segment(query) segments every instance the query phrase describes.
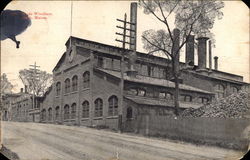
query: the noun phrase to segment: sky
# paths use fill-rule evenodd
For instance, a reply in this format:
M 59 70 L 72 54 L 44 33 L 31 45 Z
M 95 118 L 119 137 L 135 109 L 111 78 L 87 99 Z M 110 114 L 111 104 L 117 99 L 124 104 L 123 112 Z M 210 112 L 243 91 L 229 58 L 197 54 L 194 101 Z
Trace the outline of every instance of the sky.
M 15 43 L 9 39 L 1 41 L 1 73 L 6 73 L 9 80 L 15 85 L 14 92 L 18 92 L 23 86 L 21 81 L 18 77 L 18 73 L 20 69 L 29 68 L 29 65 L 36 63 L 41 69 L 51 73 L 56 64 L 66 49 L 65 44 L 70 35 L 89 40 L 120 47 L 120 44 L 114 40 L 119 37 L 114 33 L 120 31 L 115 26 L 121 24 L 115 20 L 123 18 L 126 12 L 129 20 L 130 5 L 131 1 L 73 1 L 72 18 L 71 20 L 71 1 L 13 1 L 7 5 L 5 9 L 16 10 L 21 10 L 28 14 L 31 18 L 31 24 L 26 31 L 16 37 L 21 43 L 19 49 L 16 49 Z M 216 48 L 213 48 L 213 56 L 219 56 L 219 70 L 243 76 L 245 82 L 249 82 L 250 78 L 249 33 L 249 9 L 242 1 L 225 1 L 225 7 L 222 9 L 224 16 L 222 20 L 216 20 L 212 31 L 215 35 L 216 43 Z M 141 41 L 141 35 L 143 31 L 150 29 L 166 29 L 163 25 L 151 15 L 144 15 L 142 8 L 138 8 L 137 45 L 137 51 L 146 52 Z M 72 35 L 70 29 L 72 19 Z M 185 59 L 183 54 L 180 61 Z M 171 23 L 171 29 L 174 28 L 173 23 Z

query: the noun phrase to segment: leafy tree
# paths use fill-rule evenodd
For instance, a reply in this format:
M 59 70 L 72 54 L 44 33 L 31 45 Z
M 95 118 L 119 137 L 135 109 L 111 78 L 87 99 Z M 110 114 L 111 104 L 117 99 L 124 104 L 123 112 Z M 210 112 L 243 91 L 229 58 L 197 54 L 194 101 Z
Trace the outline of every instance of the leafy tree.
M 52 79 L 52 74 L 50 74 L 45 71 L 43 71 L 37 70 L 36 73 L 31 69 L 24 69 L 19 71 L 19 77 L 22 81 L 24 85 L 25 87 L 26 85 L 27 91 L 28 93 L 33 94 L 34 92 L 35 96 L 43 96 L 47 89 L 51 86 L 53 78 Z
M 1 94 L 12 93 L 12 90 L 14 86 L 9 81 L 6 74 L 4 72 L 1 76 L 1 85 L 0 83 L 1 87 Z
M 216 18 L 220 19 L 224 16 L 221 10 L 224 6 L 224 4 L 222 1 L 212 0 L 199 0 L 195 1 L 191 0 L 153 0 L 147 1 L 143 0 L 139 0 L 140 6 L 144 9 L 144 13 L 152 15 L 165 26 L 165 29 L 158 30 L 156 31 L 152 29 L 143 32 L 142 39 L 144 44 L 144 48 L 150 53 L 162 53 L 168 57 L 171 61 L 172 74 L 175 84 L 175 91 L 174 100 L 176 111 L 176 115 L 180 114 L 179 113 L 179 78 L 180 74 L 179 61 L 180 51 L 187 41 L 187 38 L 191 35 L 195 35 L 198 37 L 207 37 L 211 39 L 214 44 L 214 35 L 210 31 L 213 27 Z M 171 30 L 170 21 L 174 22 L 175 29 Z

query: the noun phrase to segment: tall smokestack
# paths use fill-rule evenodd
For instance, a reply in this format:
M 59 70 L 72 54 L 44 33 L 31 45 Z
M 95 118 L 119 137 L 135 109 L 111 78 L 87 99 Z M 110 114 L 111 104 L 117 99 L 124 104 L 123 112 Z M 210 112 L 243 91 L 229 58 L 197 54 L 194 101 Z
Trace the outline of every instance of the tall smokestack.
M 24 92 L 27 93 L 28 93 L 27 89 L 27 85 L 25 85 Z
M 20 93 L 23 93 L 23 88 L 21 88 L 20 91 Z
M 198 43 L 198 69 L 205 70 L 206 68 L 206 63 L 207 51 L 207 47 L 206 43 L 209 38 L 205 37 L 199 37 L 198 39 L 197 37 Z
M 136 51 L 136 43 L 137 27 L 137 4 L 138 3 L 135 2 L 131 3 L 130 10 L 130 29 L 135 31 L 136 32 L 130 31 L 130 49 Z
M 216 55 L 214 58 L 214 69 L 217 70 L 218 70 L 218 57 Z
M 187 37 L 186 50 L 186 64 L 192 65 L 193 67 L 194 63 L 194 35 L 190 35 Z
M 175 63 L 177 70 L 179 70 L 179 60 L 180 56 L 179 52 L 181 51 L 178 51 L 180 46 L 180 30 L 175 28 L 173 31 L 173 39 L 174 43 L 173 48 L 174 54 L 178 54 L 176 58 L 176 59 Z
M 212 52 L 211 39 L 209 42 L 209 69 L 211 72 L 212 68 Z

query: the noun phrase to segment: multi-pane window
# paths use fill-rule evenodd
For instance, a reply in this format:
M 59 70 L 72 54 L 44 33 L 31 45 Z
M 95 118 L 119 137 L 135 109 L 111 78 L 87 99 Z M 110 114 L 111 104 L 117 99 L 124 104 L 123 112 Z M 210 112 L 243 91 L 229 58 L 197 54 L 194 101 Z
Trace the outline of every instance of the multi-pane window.
M 188 95 L 181 95 L 181 100 L 187 102 L 192 102 L 192 96 Z
M 65 120 L 69 119 L 69 105 L 65 105 L 64 108 L 64 118 Z
M 113 116 L 118 115 L 118 98 L 115 96 L 111 96 L 108 101 L 109 103 L 108 114 L 109 116 Z
M 95 103 L 95 117 L 102 117 L 103 113 L 103 103 L 102 99 L 98 98 L 99 99 L 96 99 L 94 103 Z
M 83 75 L 83 88 L 89 88 L 90 84 L 90 74 L 87 70 Z
M 215 87 L 216 97 L 219 98 L 223 98 L 225 93 L 225 87 L 223 85 L 219 84 L 218 83 Z
M 60 109 L 58 105 L 55 109 L 55 119 L 58 120 L 59 118 L 59 113 Z
M 88 118 L 89 116 L 89 102 L 88 101 L 84 101 L 82 104 L 82 118 Z
M 170 100 L 173 99 L 173 95 L 170 93 L 166 93 L 166 99 Z
M 60 95 L 61 89 L 61 84 L 62 83 L 58 82 L 56 84 L 56 94 L 57 96 Z
M 69 118 L 74 119 L 76 118 L 76 103 L 73 103 L 71 106 L 71 117 Z
M 73 76 L 72 81 L 72 91 L 77 91 L 78 89 L 78 78 L 75 74 L 75 76 Z
M 65 81 L 65 93 L 69 93 L 70 91 L 70 79 L 68 77 Z
M 199 100 L 199 103 L 207 104 L 209 101 L 209 99 L 205 97 L 199 97 L 198 102 Z
M 163 98 L 162 99 L 166 97 L 166 92 L 160 92 L 159 94 L 159 98 Z
M 48 121 L 51 121 L 52 119 L 52 108 L 49 108 L 48 111 Z
M 138 89 L 138 96 L 145 96 L 146 92 L 144 89 Z

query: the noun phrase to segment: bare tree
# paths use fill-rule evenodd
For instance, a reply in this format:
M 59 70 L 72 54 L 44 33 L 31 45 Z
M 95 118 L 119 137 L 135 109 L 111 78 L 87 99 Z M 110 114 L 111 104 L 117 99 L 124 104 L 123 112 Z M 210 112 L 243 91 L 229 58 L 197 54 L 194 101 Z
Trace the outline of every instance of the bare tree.
M 4 72 L 1 76 L 1 85 L 0 83 L 1 87 L 1 93 L 2 95 L 8 93 L 12 93 L 12 90 L 14 86 L 9 81 L 6 74 Z
M 29 93 L 33 93 L 34 91 L 35 96 L 40 96 L 44 95 L 49 86 L 50 87 L 52 83 L 52 75 L 48 73 L 45 71 L 39 71 L 36 73 L 35 74 L 33 70 L 24 69 L 19 71 L 19 77 L 22 81 L 25 86 L 27 87 L 27 92 Z
M 220 19 L 224 16 L 220 9 L 224 7 L 224 3 L 222 1 L 212 0 L 199 0 L 195 1 L 191 0 L 153 0 L 147 1 L 143 0 L 139 0 L 140 6 L 144 9 L 144 13 L 152 15 L 165 26 L 165 29 L 155 31 L 151 29 L 143 32 L 142 38 L 144 45 L 144 47 L 150 54 L 155 53 L 162 53 L 166 56 L 171 60 L 172 75 L 175 83 L 175 87 L 174 102 L 176 110 L 176 115 L 179 116 L 179 78 L 180 74 L 179 61 L 180 51 L 187 41 L 188 37 L 193 34 L 199 37 L 209 37 L 214 44 L 214 36 L 210 31 L 213 27 L 216 18 Z M 170 21 L 174 21 L 175 29 L 171 30 Z

